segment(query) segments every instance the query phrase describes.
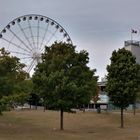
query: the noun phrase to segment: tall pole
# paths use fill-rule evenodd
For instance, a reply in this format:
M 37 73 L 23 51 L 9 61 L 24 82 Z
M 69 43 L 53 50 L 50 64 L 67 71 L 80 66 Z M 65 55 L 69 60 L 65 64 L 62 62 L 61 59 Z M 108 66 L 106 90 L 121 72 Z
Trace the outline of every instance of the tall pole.
M 133 40 L 133 38 L 132 33 L 133 35 L 132 31 L 133 33 L 133 29 L 131 29 L 131 44 Z

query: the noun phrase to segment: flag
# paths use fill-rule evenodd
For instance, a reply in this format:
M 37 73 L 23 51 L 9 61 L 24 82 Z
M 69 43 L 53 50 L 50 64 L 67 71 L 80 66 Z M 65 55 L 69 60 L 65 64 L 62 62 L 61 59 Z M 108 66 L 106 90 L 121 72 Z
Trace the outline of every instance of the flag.
M 137 34 L 137 30 L 131 29 L 131 33 L 133 33 Z

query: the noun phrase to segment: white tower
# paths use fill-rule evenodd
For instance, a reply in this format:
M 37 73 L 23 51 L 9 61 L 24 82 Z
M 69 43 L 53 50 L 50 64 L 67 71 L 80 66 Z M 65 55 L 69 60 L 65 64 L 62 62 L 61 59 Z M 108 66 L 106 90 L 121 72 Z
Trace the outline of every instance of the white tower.
M 129 41 L 125 41 L 124 44 L 124 48 L 127 50 L 131 51 L 132 53 L 136 58 L 136 61 L 139 65 L 140 63 L 140 41 L 128 40 Z

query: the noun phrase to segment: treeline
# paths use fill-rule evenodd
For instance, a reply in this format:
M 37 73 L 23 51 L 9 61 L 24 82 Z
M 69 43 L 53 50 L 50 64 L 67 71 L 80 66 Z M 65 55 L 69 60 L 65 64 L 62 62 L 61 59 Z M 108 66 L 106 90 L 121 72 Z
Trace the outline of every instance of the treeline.
M 59 43 L 55 42 L 52 46 L 45 47 L 45 52 L 41 55 L 41 60 L 36 67 L 33 76 L 30 78 L 28 73 L 23 70 L 27 66 L 21 63 L 17 57 L 10 55 L 3 47 L 0 51 L 0 114 L 5 110 L 9 110 L 19 105 L 23 105 L 27 102 L 30 106 L 32 105 L 36 106 L 40 105 L 44 106 L 44 111 L 45 109 L 60 110 L 60 129 L 63 130 L 63 112 L 72 112 L 72 109 L 81 107 L 89 103 L 91 99 L 98 99 L 98 93 L 97 82 L 98 78 L 95 74 L 96 70 L 94 69 L 91 70 L 88 66 L 89 60 L 89 56 L 88 52 L 84 50 L 80 51 L 76 51 L 76 47 L 71 44 L 68 44 L 60 42 Z M 123 110 L 127 108 L 130 104 L 134 104 L 138 101 L 140 96 L 139 92 L 140 86 L 139 87 L 140 79 L 140 66 L 136 63 L 136 59 L 131 52 L 124 49 L 120 49 L 117 51 L 113 51 L 111 59 L 111 64 L 107 66 L 108 75 L 107 76 L 107 81 L 106 90 L 110 98 L 110 102 L 121 109 L 121 127 L 123 127 Z

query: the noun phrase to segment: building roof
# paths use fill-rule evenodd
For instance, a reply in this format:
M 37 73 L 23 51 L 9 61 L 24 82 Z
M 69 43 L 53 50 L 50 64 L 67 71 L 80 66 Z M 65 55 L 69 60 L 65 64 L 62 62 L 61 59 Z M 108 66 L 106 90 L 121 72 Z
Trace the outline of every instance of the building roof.
M 124 45 L 125 47 L 129 46 L 133 45 L 131 46 L 136 46 L 140 47 L 140 41 L 130 40 L 126 40 L 128 41 L 124 41 Z

